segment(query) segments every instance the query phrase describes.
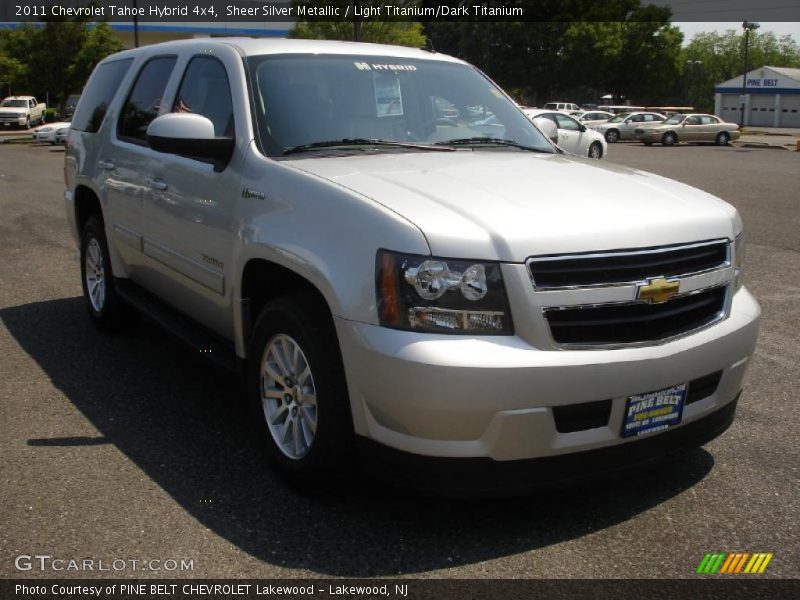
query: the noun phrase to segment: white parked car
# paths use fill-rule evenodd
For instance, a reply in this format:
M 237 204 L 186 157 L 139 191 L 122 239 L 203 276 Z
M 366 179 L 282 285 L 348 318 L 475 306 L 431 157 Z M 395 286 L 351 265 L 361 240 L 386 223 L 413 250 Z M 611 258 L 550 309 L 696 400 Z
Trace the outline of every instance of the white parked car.
M 607 111 L 593 110 L 586 110 L 572 115 L 583 124 L 593 130 L 598 125 L 606 122 L 615 116 L 613 113 Z
M 571 114 L 575 112 L 579 112 L 581 109 L 577 104 L 564 102 L 549 102 L 544 105 L 544 109 L 549 110 L 568 113 Z
M 68 125 L 57 128 L 55 135 L 55 143 L 61 145 L 66 145 L 69 134 L 70 127 Z
M 668 117 L 660 113 L 652 112 L 631 112 L 618 114 L 606 122 L 602 123 L 595 127 L 595 130 L 603 134 L 607 142 L 614 143 L 620 140 L 630 140 L 635 139 L 635 132 L 636 128 L 646 124 L 652 124 L 662 122 Z
M 142 310 L 212 360 L 243 372 L 254 427 L 272 464 L 288 478 L 314 491 L 346 480 L 361 465 L 396 484 L 438 488 L 449 494 L 524 490 L 653 464 L 714 439 L 731 424 L 758 333 L 759 305 L 743 285 L 743 224 L 735 208 L 703 191 L 645 172 L 564 154 L 480 71 L 457 58 L 407 47 L 297 39 L 207 38 L 148 45 L 102 59 L 87 83 L 73 118 L 64 162 L 66 215 L 78 247 L 85 306 L 97 328 L 112 330 L 133 324 L 131 309 Z M 94 376 L 99 365 L 86 361 L 86 377 Z
M 57 143 L 56 134 L 59 129 L 69 129 L 70 122 L 59 122 L 39 126 L 34 129 L 32 136 L 35 141 L 46 143 L 53 145 Z
M 544 129 L 548 126 L 542 126 L 542 121 L 548 121 L 555 125 L 557 135 L 550 138 L 567 152 L 578 155 L 598 159 L 602 158 L 607 153 L 607 144 L 603 135 L 590 129 L 571 116 L 556 111 L 537 109 L 524 109 L 523 112 L 531 118 L 544 132 L 550 134 Z

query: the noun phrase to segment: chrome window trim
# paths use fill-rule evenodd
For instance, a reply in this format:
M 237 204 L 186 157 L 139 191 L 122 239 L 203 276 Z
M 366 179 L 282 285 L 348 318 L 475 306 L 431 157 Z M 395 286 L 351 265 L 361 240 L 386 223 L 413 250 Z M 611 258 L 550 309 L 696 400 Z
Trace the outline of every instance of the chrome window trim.
M 662 253 L 678 250 L 697 248 L 719 244 L 726 244 L 726 257 L 724 261 L 715 267 L 698 271 L 683 273 L 669 276 L 672 278 L 685 278 L 723 270 L 732 266 L 732 240 L 724 238 L 700 242 L 635 250 L 628 250 L 571 254 L 549 255 L 528 257 L 525 262 L 531 282 L 535 291 L 570 290 L 583 290 L 595 288 L 622 287 L 646 283 L 648 279 L 661 276 L 654 274 L 644 279 L 620 282 L 602 283 L 583 285 L 537 286 L 532 267 L 533 263 L 561 260 L 575 260 L 589 258 L 595 258 L 627 256 Z
M 732 298 L 730 280 L 722 283 L 677 295 L 670 300 L 673 300 L 706 292 L 721 287 L 725 288 L 722 308 L 712 319 L 700 326 L 672 336 L 637 342 L 621 342 L 588 344 L 580 343 L 560 343 L 555 340 L 546 313 L 562 310 L 588 309 L 605 307 L 609 306 L 634 305 L 647 303 L 639 300 L 566 306 L 541 307 L 542 317 L 547 325 L 546 329 L 550 345 L 554 348 L 560 350 L 599 350 L 622 349 L 641 347 L 658 346 L 687 337 L 705 330 L 723 321 L 729 317 Z

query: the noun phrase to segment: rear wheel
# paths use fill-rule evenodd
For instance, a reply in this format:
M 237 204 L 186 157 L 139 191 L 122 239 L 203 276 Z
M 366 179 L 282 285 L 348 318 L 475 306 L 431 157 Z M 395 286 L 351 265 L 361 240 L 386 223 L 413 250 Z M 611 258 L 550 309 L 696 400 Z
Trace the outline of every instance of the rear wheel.
M 607 143 L 615 143 L 619 140 L 620 136 L 619 131 L 615 129 L 611 129 L 606 132 L 605 136 Z
M 716 137 L 715 144 L 721 146 L 726 145 L 729 143 L 730 137 L 728 133 L 726 132 L 720 132 Z
M 601 159 L 603 155 L 603 151 L 602 146 L 599 142 L 593 142 L 589 148 L 588 154 L 589 158 L 597 159 Z
M 672 132 L 668 132 L 663 136 L 662 140 L 662 144 L 666 146 L 673 146 L 677 142 L 677 138 L 676 134 Z
M 84 227 L 81 240 L 81 275 L 84 298 L 92 321 L 100 330 L 113 331 L 121 329 L 131 321 L 132 311 L 117 295 L 114 288 L 113 277 L 102 220 L 97 215 L 89 217 Z
M 311 294 L 293 294 L 269 302 L 258 317 L 249 345 L 247 374 L 248 397 L 258 436 L 271 462 L 281 474 L 293 484 L 308 491 L 324 491 L 332 488 L 344 476 L 348 475 L 353 463 L 353 430 L 349 402 L 337 337 L 326 307 Z

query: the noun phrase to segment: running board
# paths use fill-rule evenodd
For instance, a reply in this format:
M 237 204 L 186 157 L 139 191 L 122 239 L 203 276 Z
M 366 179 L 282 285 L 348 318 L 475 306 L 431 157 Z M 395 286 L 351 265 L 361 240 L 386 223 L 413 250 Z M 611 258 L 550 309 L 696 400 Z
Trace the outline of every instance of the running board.
M 233 343 L 227 342 L 203 326 L 179 312 L 137 284 L 127 279 L 114 279 L 115 292 L 128 304 L 136 310 L 157 323 L 190 347 L 219 366 L 231 371 L 237 371 L 239 363 L 236 356 Z

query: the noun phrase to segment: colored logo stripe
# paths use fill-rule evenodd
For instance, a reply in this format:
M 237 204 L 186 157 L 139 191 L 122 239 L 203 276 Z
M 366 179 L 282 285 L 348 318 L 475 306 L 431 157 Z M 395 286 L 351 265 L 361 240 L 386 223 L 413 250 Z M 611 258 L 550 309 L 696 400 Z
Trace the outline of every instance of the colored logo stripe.
M 755 574 L 759 574 L 763 573 L 774 555 L 771 553 L 756 553 L 751 555 L 750 553 L 706 553 L 703 559 L 697 569 L 695 573 L 708 574 L 736 574 L 740 573 Z

